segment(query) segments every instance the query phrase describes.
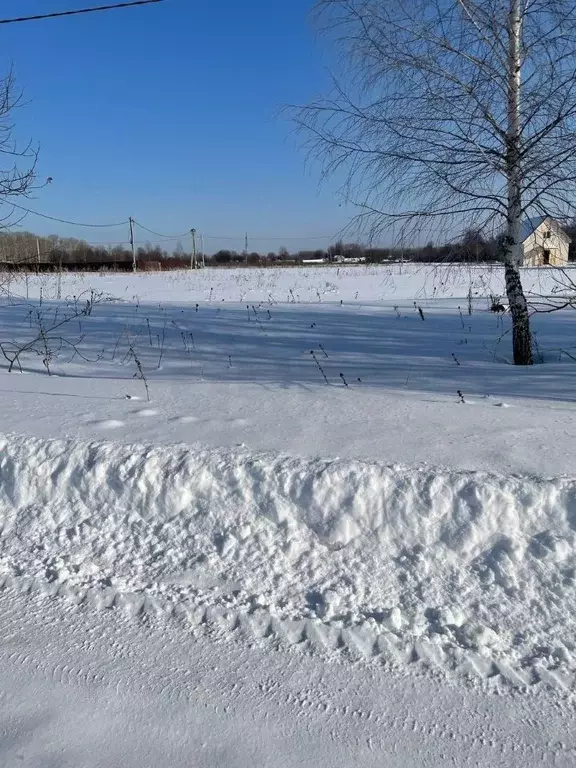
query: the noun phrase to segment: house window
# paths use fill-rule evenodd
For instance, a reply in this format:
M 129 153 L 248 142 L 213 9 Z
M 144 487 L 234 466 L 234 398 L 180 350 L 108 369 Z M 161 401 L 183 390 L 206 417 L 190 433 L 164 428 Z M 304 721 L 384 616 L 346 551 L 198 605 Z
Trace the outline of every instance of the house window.
M 544 249 L 543 254 L 543 264 L 545 265 L 549 265 L 550 263 L 550 250 L 546 249 Z
M 552 232 L 550 231 L 545 231 L 544 234 L 544 239 L 550 239 L 552 235 Z

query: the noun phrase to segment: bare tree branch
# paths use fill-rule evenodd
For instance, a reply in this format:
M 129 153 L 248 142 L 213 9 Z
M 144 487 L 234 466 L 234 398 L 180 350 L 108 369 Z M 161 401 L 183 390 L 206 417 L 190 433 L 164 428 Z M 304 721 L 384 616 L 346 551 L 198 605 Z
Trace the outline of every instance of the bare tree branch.
M 0 81 L 0 203 L 9 203 L 11 198 L 15 197 L 28 196 L 35 189 L 39 188 L 36 184 L 36 167 L 38 156 L 38 149 L 30 142 L 23 147 L 19 146 L 14 137 L 14 126 L 12 120 L 14 110 L 23 105 L 23 93 L 16 87 L 14 74 L 12 70 Z M 18 221 L 14 222 L 13 216 L 14 207 L 5 215 L 0 216 L 0 228 L 5 228 L 21 221 L 21 217 L 18 213 Z M 17 158 L 25 162 L 25 168 L 20 168 L 17 163 Z
M 562 221 L 576 216 L 576 3 L 572 0 L 319 0 L 317 10 L 324 31 L 340 53 L 342 64 L 330 96 L 291 110 L 296 125 L 303 133 L 311 161 L 321 163 L 321 178 L 339 177 L 344 198 L 359 208 L 353 225 L 368 232 L 371 238 L 399 225 L 402 237 L 428 237 L 442 226 L 444 237 L 473 227 L 488 235 L 504 234 L 502 257 L 506 267 L 507 294 L 513 321 L 513 342 L 515 363 L 532 363 L 528 309 L 520 281 L 522 219 L 546 214 Z

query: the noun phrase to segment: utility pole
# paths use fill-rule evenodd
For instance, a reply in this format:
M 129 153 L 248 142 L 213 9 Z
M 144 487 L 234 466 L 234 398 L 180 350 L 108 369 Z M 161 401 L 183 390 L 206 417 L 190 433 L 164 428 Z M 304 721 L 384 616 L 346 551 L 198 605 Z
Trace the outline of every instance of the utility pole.
M 201 239 L 201 243 L 202 259 L 202 265 L 204 269 L 205 267 L 205 254 L 204 239 L 204 235 L 202 234 L 200 235 Z
M 133 267 L 133 271 L 136 272 L 137 268 L 136 254 L 134 238 L 134 231 L 133 227 L 134 223 L 134 220 L 131 215 L 129 218 L 130 234 L 130 242 L 132 253 Z
M 39 238 L 36 238 L 37 254 L 37 273 L 41 272 L 40 271 L 41 256 L 40 247 L 40 243 Z
M 191 263 L 190 268 L 195 270 L 196 266 L 196 229 L 192 227 L 191 231 L 192 241 L 192 246 Z
M 245 245 L 244 249 L 245 255 L 245 260 L 246 266 L 248 263 L 248 233 L 246 233 L 245 236 Z

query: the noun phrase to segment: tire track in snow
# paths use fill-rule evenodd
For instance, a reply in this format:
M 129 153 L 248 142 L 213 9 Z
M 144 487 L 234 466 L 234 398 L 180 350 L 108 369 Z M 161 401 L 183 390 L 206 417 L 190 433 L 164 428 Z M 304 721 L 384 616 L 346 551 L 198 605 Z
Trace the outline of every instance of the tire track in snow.
M 179 623 L 193 631 L 210 628 L 217 637 L 232 633 L 243 637 L 246 642 L 271 642 L 273 646 L 285 651 L 290 649 L 314 654 L 324 659 L 337 656 L 352 663 L 380 661 L 394 670 L 404 666 L 418 666 L 443 675 L 449 675 L 449 669 L 439 662 L 437 647 L 422 641 L 402 648 L 394 646 L 392 637 L 375 633 L 367 643 L 365 634 L 359 641 L 350 630 L 343 636 L 339 633 L 339 646 L 319 640 L 317 625 L 310 621 L 299 622 L 303 628 L 295 634 L 271 616 L 266 617 L 255 626 L 248 621 L 251 615 L 224 611 L 215 606 L 190 606 L 176 611 L 171 605 L 164 608 L 159 600 L 151 601 L 142 595 L 133 596 L 107 590 L 88 590 L 92 595 L 89 603 L 98 610 L 112 610 L 144 622 L 152 616 L 177 617 Z M 530 688 L 536 689 L 543 685 L 565 691 L 571 687 L 551 672 L 543 681 L 539 676 L 516 670 L 494 660 L 490 663 L 494 670 L 489 676 L 472 664 L 467 664 L 464 670 L 465 680 L 493 687 L 498 684 L 524 691 Z M 22 594 L 39 591 L 50 597 L 61 597 L 79 606 L 89 598 L 86 590 L 76 590 L 66 585 L 49 585 L 27 577 L 9 577 L 0 582 L 0 589 L 13 587 Z M 490 666 L 484 656 L 483 666 Z
M 541 758 L 529 743 L 519 749 L 513 737 L 491 723 L 480 707 L 465 713 L 466 731 L 462 727 L 462 710 L 444 711 L 437 720 L 433 711 L 415 713 L 410 695 L 422 681 L 419 677 L 403 676 L 399 682 L 380 670 L 316 661 L 313 668 L 322 672 L 311 675 L 308 668 L 312 662 L 299 656 L 269 655 L 270 668 L 254 667 L 254 652 L 224 633 L 206 631 L 195 640 L 171 623 L 161 622 L 155 627 L 82 608 L 66 606 L 65 600 L 7 590 L 0 595 L 2 644 L 0 648 L 0 662 L 26 667 L 55 684 L 80 687 L 88 691 L 94 686 L 105 687 L 115 694 L 155 696 L 161 701 L 182 706 L 201 700 L 216 713 L 242 709 L 254 721 L 273 719 L 277 724 L 290 711 L 299 725 L 311 734 L 333 735 L 336 742 L 345 722 L 347 732 L 358 732 L 358 745 L 372 752 L 384 751 L 391 741 L 416 738 L 422 743 L 446 744 L 446 748 L 468 757 L 458 765 L 473 765 L 472 755 L 490 755 L 489 766 L 522 764 L 506 762 L 507 758 L 528 761 Z M 43 627 L 59 640 L 46 645 L 40 656 L 28 649 L 11 650 L 10 645 L 32 643 L 35 631 L 41 632 Z M 555 745 L 541 753 L 542 764 L 551 764 L 555 758 L 576 758 L 576 751 Z M 394 691 L 384 708 L 373 691 L 384 683 Z M 215 648 L 209 659 L 190 669 L 188 660 L 208 648 Z M 513 697 L 522 714 L 534 704 L 532 697 Z M 537 733 L 543 724 L 526 719 L 526 727 Z M 52 612 L 62 613 L 62 622 L 45 620 Z M 138 638 L 145 638 L 146 653 L 138 654 Z M 340 681 L 338 692 L 334 690 L 333 679 Z M 473 700 L 482 703 L 484 698 L 473 695 Z M 65 638 L 64 659 L 60 641 Z

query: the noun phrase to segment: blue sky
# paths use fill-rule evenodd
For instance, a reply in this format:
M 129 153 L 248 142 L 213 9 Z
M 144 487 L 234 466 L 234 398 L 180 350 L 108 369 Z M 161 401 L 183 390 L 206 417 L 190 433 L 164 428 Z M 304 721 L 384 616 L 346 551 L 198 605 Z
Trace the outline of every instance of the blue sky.
M 55 180 L 28 205 L 39 211 L 77 221 L 95 222 L 122 221 L 131 215 L 151 229 L 168 234 L 184 232 L 193 226 L 207 235 L 241 236 L 236 240 L 207 240 L 207 251 L 226 246 L 242 250 L 244 230 L 250 233 L 250 248 L 270 251 L 284 244 L 290 247 L 325 246 L 328 241 L 310 238 L 336 233 L 347 221 L 351 212 L 340 206 L 333 187 L 318 187 L 318 173 L 306 168 L 289 123 L 275 115 L 280 104 L 306 101 L 329 88 L 323 43 L 316 39 L 308 17 L 313 0 L 217 0 L 167 0 L 159 5 L 58 19 L 1 26 L 0 64 L 4 70 L 13 63 L 19 83 L 25 90 L 28 104 L 15 115 L 17 136 L 23 139 L 31 137 L 42 145 L 38 174 Z M 6 17 L 104 4 L 102 0 L 3 0 L 0 13 Z M 29 215 L 22 227 L 44 234 L 52 232 L 103 241 L 125 238 L 125 228 L 92 231 L 57 225 Z M 258 239 L 258 235 L 282 238 L 278 240 Z M 289 242 L 287 236 L 307 238 Z

